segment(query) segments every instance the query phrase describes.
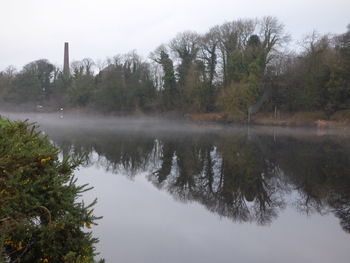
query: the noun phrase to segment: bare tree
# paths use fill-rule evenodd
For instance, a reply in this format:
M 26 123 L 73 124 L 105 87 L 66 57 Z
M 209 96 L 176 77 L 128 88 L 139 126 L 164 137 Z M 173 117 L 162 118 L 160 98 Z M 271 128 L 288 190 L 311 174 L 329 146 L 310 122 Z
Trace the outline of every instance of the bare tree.
M 199 42 L 200 36 L 196 32 L 190 31 L 185 31 L 187 32 L 180 33 L 170 42 L 169 46 L 175 57 L 175 58 L 179 60 L 179 63 L 177 67 L 178 83 L 180 87 L 184 87 L 185 85 L 187 75 L 191 67 L 197 56 L 199 49 Z
M 171 41 L 169 46 L 170 48 L 174 53 L 176 57 L 182 59 L 180 60 L 185 60 L 189 59 L 192 61 L 196 58 L 199 48 L 198 46 L 200 37 L 196 32 L 190 31 L 185 31 L 185 32 L 177 34 L 177 36 Z
M 262 18 L 259 22 L 260 32 L 260 37 L 262 40 L 262 46 L 263 52 L 262 61 L 263 67 L 270 63 L 274 56 L 273 55 L 274 51 L 277 51 L 277 49 L 283 47 L 283 45 L 289 42 L 290 36 L 284 32 L 284 25 L 278 21 L 276 17 L 267 16 Z
M 245 49 L 248 40 L 250 36 L 254 33 L 256 26 L 256 21 L 251 19 L 245 19 L 236 21 L 228 22 L 218 27 L 216 27 L 216 31 L 218 31 L 219 37 L 218 47 L 220 52 L 220 61 L 222 72 L 224 86 L 227 86 L 230 79 L 228 69 L 231 58 L 235 51 L 241 53 Z
M 219 42 L 219 34 L 217 28 L 218 27 L 215 27 L 210 29 L 208 33 L 201 37 L 200 46 L 200 53 L 199 57 L 203 60 L 208 76 L 208 85 L 211 89 L 212 87 L 213 81 L 216 74 L 217 56 L 217 49 Z
M 93 75 L 94 72 L 93 67 L 95 66 L 95 62 L 90 58 L 84 58 L 82 61 L 83 67 L 84 65 L 85 74 L 89 75 Z

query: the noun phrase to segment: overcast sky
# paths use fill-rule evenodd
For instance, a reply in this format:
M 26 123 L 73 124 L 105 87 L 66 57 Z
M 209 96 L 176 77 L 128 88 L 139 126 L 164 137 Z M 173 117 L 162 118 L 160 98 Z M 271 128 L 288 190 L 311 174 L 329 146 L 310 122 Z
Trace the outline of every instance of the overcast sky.
M 275 16 L 284 24 L 287 32 L 291 34 L 293 40 L 301 39 L 303 35 L 315 30 L 321 33 L 343 33 L 350 22 L 350 0 L 233 0 L 126 0 L 122 1 L 116 0 L 1 0 L 0 13 L 1 34 L 0 51 L 0 70 L 4 69 L 9 65 L 13 65 L 20 69 L 24 64 L 44 57 L 60 67 L 63 63 L 63 42 L 70 42 L 70 60 L 78 60 L 89 57 L 95 60 L 113 56 L 119 53 L 125 53 L 134 49 L 144 57 L 162 43 L 166 43 L 180 31 L 191 30 L 204 33 L 212 26 L 241 18 L 257 18 L 268 15 Z

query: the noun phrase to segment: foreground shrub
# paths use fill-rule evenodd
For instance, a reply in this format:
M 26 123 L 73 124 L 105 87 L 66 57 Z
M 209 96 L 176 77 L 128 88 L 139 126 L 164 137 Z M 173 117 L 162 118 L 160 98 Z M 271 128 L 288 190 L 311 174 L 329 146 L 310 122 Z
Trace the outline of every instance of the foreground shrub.
M 0 244 L 0 262 L 93 262 L 94 250 L 94 245 L 97 241 L 88 230 L 97 218 L 93 214 L 92 206 L 95 202 L 89 205 L 76 201 L 80 194 L 88 189 L 86 185 L 76 186 L 73 171 L 81 162 L 75 158 L 65 157 L 61 162 L 58 158 L 58 150 L 32 126 L 24 122 L 10 123 L 6 125 L 0 125 Z

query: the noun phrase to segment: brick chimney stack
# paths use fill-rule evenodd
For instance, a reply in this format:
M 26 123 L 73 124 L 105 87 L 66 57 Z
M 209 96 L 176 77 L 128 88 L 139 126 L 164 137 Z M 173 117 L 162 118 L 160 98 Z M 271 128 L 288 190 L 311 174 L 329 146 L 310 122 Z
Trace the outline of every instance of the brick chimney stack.
M 68 76 L 70 72 L 69 65 L 69 46 L 68 42 L 65 42 L 64 45 L 64 61 L 63 72 L 65 76 Z

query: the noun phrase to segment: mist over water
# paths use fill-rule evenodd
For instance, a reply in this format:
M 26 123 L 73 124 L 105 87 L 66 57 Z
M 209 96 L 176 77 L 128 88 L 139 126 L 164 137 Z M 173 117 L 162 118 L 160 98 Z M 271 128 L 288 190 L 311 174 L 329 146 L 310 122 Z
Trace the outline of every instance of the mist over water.
M 88 114 L 67 114 L 58 112 L 56 113 L 18 113 L 0 112 L 0 116 L 14 120 L 29 120 L 30 122 L 34 122 L 41 126 L 50 128 L 55 127 L 71 129 L 75 128 L 81 131 L 85 130 L 86 131 L 90 130 L 97 131 L 112 131 L 121 132 L 125 131 L 156 132 L 156 133 L 169 132 L 173 133 L 180 132 L 190 133 L 195 132 L 208 132 L 222 130 L 223 127 L 215 125 L 208 125 L 204 126 L 196 125 L 191 122 L 174 118 L 170 119 L 153 117 L 128 117 L 108 116 Z
M 18 114 L 0 113 L 3 116 L 13 119 L 28 119 L 38 123 L 45 133 L 60 150 L 62 154 L 85 155 L 85 162 L 77 173 L 80 184 L 88 183 L 95 188 L 82 196 L 87 203 L 97 197 L 96 214 L 105 216 L 93 230 L 94 234 L 101 239 L 97 249 L 108 262 L 327 262 L 347 263 L 350 255 L 348 248 L 350 238 L 350 141 L 347 133 L 341 130 L 326 130 L 265 127 L 233 126 L 196 124 L 180 120 L 169 120 L 157 118 L 123 118 L 81 115 L 53 114 Z
M 61 133 L 67 130 L 77 129 L 79 132 L 98 131 L 125 132 L 138 132 L 146 134 L 158 134 L 164 136 L 178 134 L 200 133 L 203 134 L 213 133 L 228 134 L 243 133 L 252 134 L 263 134 L 276 136 L 281 135 L 281 136 L 288 135 L 295 137 L 337 135 L 335 136 L 350 137 L 350 132 L 347 128 L 329 129 L 323 129 L 319 130 L 314 127 L 280 127 L 264 126 L 225 124 L 199 122 L 195 122 L 181 118 L 174 117 L 140 116 L 106 116 L 101 114 L 67 113 L 58 111 L 55 113 L 40 113 L 32 112 L 24 113 L 0 111 L 0 116 L 13 120 L 26 120 L 34 124 L 39 127 L 52 129 L 59 128 Z

